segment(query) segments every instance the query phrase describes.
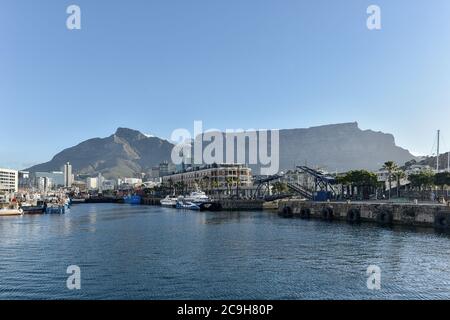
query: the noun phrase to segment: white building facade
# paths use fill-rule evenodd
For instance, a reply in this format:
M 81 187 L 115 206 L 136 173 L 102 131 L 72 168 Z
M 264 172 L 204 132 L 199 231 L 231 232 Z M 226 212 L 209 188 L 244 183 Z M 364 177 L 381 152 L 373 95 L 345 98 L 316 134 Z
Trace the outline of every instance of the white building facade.
M 4 169 L 0 168 L 0 192 L 10 193 L 17 192 L 18 192 L 18 171 L 16 170 Z

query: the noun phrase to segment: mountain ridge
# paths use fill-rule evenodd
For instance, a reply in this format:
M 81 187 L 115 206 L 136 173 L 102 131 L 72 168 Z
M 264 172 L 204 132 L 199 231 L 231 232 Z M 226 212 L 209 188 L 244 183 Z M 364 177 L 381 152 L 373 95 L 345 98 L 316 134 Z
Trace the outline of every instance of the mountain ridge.
M 297 165 L 307 165 L 326 168 L 330 171 L 346 171 L 352 169 L 378 170 L 385 161 L 392 160 L 400 164 L 417 158 L 407 150 L 396 145 L 394 135 L 377 131 L 359 129 L 357 122 L 349 122 L 311 127 L 307 128 L 279 129 L 280 165 L 280 170 L 292 169 Z M 151 168 L 164 161 L 170 161 L 174 144 L 158 137 L 146 135 L 137 130 L 119 127 L 114 134 L 104 138 L 92 138 L 81 142 L 56 154 L 50 161 L 26 169 L 31 172 L 60 170 L 66 162 L 71 162 L 75 174 L 94 175 L 100 173 L 107 178 L 130 177 L 138 176 L 142 173 L 150 173 Z M 249 165 L 257 174 L 261 167 L 257 165 Z

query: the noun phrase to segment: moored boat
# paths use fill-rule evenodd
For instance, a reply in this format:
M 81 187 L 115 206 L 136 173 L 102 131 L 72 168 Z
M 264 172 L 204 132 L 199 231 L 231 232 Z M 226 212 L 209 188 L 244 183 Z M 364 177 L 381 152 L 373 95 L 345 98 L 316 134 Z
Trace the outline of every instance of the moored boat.
M 141 204 L 141 196 L 137 195 L 128 195 L 123 198 L 124 202 L 124 203 L 129 204 Z
M 46 214 L 65 214 L 66 210 L 66 209 L 65 205 L 51 204 L 52 205 L 48 205 L 45 211 Z
M 160 200 L 160 204 L 163 206 L 170 207 L 176 207 L 177 202 L 177 198 L 168 196 L 164 197 L 166 198 Z
M 200 206 L 192 202 L 187 201 L 183 199 L 178 199 L 176 203 L 176 208 L 179 209 L 197 210 L 200 210 Z
M 14 216 L 23 215 L 23 210 L 19 208 L 3 208 L 1 209 L 0 210 L 0 216 Z
M 210 200 L 209 197 L 202 191 L 194 191 L 189 194 L 189 196 L 184 197 L 184 200 L 197 204 L 198 204 L 211 201 Z
M 86 199 L 84 198 L 71 198 L 71 204 L 76 204 L 85 203 L 86 201 Z
M 21 208 L 22 209 L 24 214 L 43 214 L 45 211 L 45 206 L 44 204 L 42 205 L 34 205 L 36 206 L 28 205 L 22 205 Z

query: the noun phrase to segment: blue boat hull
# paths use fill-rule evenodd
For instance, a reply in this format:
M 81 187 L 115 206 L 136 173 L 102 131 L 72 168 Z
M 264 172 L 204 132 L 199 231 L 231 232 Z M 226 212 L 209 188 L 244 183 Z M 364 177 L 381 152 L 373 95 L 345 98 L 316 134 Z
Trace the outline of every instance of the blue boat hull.
M 197 210 L 200 210 L 200 207 L 197 205 L 192 203 L 188 204 L 179 203 L 179 201 L 176 205 L 176 208 L 179 209 Z
M 124 203 L 129 204 L 135 204 L 133 205 L 141 204 L 141 197 L 139 196 L 133 195 L 135 196 L 127 196 L 123 198 L 124 202 Z
M 63 206 L 59 206 L 61 207 L 47 207 L 45 211 L 46 214 L 65 214 L 65 211 L 67 209 Z

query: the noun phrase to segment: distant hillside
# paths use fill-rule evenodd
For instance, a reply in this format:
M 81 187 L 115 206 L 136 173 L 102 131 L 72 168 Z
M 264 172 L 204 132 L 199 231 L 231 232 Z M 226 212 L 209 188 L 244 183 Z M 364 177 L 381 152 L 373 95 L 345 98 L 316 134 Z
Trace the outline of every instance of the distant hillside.
M 416 158 L 407 150 L 400 147 L 396 146 L 394 136 L 390 134 L 368 130 L 361 130 L 356 122 L 348 123 L 319 126 L 306 129 L 295 129 L 281 130 L 280 135 L 280 140 L 281 168 L 286 169 L 290 168 L 294 165 L 304 165 L 305 163 L 311 166 L 318 166 L 326 168 L 330 171 L 336 171 L 340 172 L 355 169 L 361 169 L 376 170 L 380 169 L 385 162 L 391 160 L 399 164 L 404 164 L 405 162 Z
M 386 161 L 392 160 L 402 165 L 406 162 L 416 158 L 406 149 L 396 146 L 393 135 L 369 130 L 361 130 L 356 122 L 349 123 L 326 125 L 301 129 L 283 129 L 279 131 L 279 138 L 280 170 L 288 170 L 300 165 L 305 165 L 324 168 L 332 172 L 336 171 L 341 172 L 356 169 L 379 170 Z M 260 165 L 250 165 L 254 172 L 259 173 Z M 226 134 L 222 132 L 224 140 L 226 140 Z M 226 156 L 226 147 L 223 152 Z M 269 140 L 269 150 L 271 149 Z
M 100 173 L 107 178 L 128 177 L 134 177 L 136 173 L 150 172 L 152 166 L 154 166 L 165 160 L 169 160 L 173 144 L 165 140 L 160 139 L 156 137 L 148 137 L 138 131 L 124 128 L 119 128 L 114 134 L 106 138 L 96 138 L 87 140 L 73 147 L 66 149 L 54 156 L 52 160 L 48 162 L 34 166 L 28 169 L 30 172 L 61 170 L 64 164 L 69 161 L 73 165 L 73 170 L 76 174 L 93 175 Z
M 437 162 L 437 157 L 435 156 L 430 156 L 428 157 L 423 158 L 419 161 L 417 161 L 418 164 L 423 165 L 428 165 L 435 170 Z M 447 168 L 448 164 L 448 153 L 443 153 L 445 154 L 440 154 L 439 158 L 440 168 Z
M 292 169 L 297 165 L 305 165 L 325 168 L 331 171 L 345 171 L 353 169 L 363 169 L 376 170 L 380 168 L 385 161 L 392 160 L 401 165 L 408 161 L 416 158 L 406 150 L 395 145 L 394 137 L 390 134 L 359 129 L 357 122 L 314 127 L 305 129 L 286 129 L 280 130 L 280 170 Z M 66 149 L 54 156 L 51 161 L 28 168 L 30 172 L 60 170 L 68 160 L 73 166 L 75 174 L 95 175 L 100 172 L 107 178 L 132 177 L 139 173 L 148 173 L 152 167 L 163 161 L 170 161 L 173 144 L 165 140 L 155 137 L 149 137 L 135 130 L 123 128 L 119 128 L 114 134 L 106 138 L 96 138 L 87 140 L 73 147 Z M 260 166 L 251 166 L 255 173 L 259 173 Z

